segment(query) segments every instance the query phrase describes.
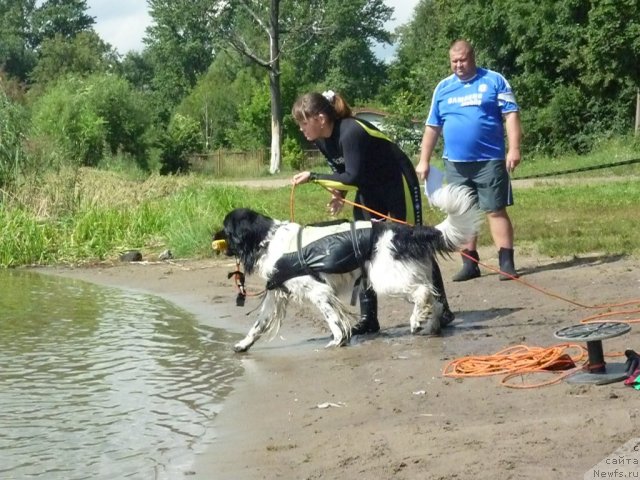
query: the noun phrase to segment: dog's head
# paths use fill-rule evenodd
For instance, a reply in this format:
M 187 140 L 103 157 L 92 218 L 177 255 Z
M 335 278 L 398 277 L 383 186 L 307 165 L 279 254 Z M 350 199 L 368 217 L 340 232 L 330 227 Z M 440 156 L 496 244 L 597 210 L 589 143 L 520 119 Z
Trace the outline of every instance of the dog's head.
M 225 255 L 238 257 L 244 266 L 246 273 L 252 273 L 264 242 L 268 236 L 271 229 L 274 225 L 274 220 L 249 209 L 244 208 L 240 208 L 231 211 L 225 217 L 223 221 L 223 229 L 215 233 L 213 237 L 214 241 L 224 240 L 226 244 Z

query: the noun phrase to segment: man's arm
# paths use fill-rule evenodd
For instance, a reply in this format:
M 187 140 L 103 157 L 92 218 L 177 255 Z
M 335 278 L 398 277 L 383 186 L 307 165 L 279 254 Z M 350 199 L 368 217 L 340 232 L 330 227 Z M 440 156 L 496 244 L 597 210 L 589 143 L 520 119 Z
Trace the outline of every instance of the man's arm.
M 518 166 L 521 161 L 521 155 L 520 148 L 522 133 L 521 123 L 520 121 L 519 112 L 513 111 L 505 114 L 505 125 L 507 136 L 508 146 L 507 144 L 506 166 L 508 171 L 511 172 Z
M 428 176 L 429 170 L 429 165 L 432 154 L 441 131 L 441 127 L 426 125 L 421 144 L 420 159 L 418 164 L 416 167 L 416 173 L 420 181 L 423 180 Z

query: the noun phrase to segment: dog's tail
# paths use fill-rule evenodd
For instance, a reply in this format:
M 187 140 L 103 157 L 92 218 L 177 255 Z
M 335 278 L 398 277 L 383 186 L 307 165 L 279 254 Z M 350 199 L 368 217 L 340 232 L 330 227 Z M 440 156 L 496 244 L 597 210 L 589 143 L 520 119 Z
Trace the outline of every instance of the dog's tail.
M 463 185 L 453 185 L 449 184 L 444 186 L 433 193 L 432 204 L 445 212 L 447 216 L 443 222 L 435 226 L 442 234 L 447 247 L 453 251 L 457 250 L 472 239 L 478 232 L 483 221 L 484 216 L 478 205 L 477 200 L 471 189 Z

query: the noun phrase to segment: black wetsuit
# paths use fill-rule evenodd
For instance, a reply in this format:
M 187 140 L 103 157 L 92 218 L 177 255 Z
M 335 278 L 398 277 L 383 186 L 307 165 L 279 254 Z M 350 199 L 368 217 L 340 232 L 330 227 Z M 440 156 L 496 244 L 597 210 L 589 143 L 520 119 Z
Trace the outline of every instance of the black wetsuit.
M 313 178 L 323 184 L 339 189 L 343 186 L 357 187 L 356 202 L 385 215 L 414 224 L 422 224 L 420 186 L 413 165 L 404 152 L 383 133 L 371 124 L 363 120 L 348 117 L 336 120 L 331 137 L 324 139 L 318 139 L 315 143 L 326 158 L 333 171 L 332 175 L 313 173 Z M 357 207 L 353 210 L 355 220 L 371 218 L 368 212 Z

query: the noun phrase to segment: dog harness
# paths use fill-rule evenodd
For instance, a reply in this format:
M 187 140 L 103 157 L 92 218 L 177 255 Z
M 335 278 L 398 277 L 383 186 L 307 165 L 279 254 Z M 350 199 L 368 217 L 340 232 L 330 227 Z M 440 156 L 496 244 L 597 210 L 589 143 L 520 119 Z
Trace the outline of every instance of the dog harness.
M 339 224 L 300 227 L 297 234 L 286 247 L 285 253 L 277 260 L 273 274 L 267 283 L 267 289 L 283 288 L 283 283 L 292 278 L 306 275 L 310 275 L 319 281 L 323 281 L 318 274 L 322 273 L 341 274 L 360 269 L 364 272 L 364 266 L 366 259 L 370 258 L 372 253 L 372 225 L 370 221 L 345 222 Z

